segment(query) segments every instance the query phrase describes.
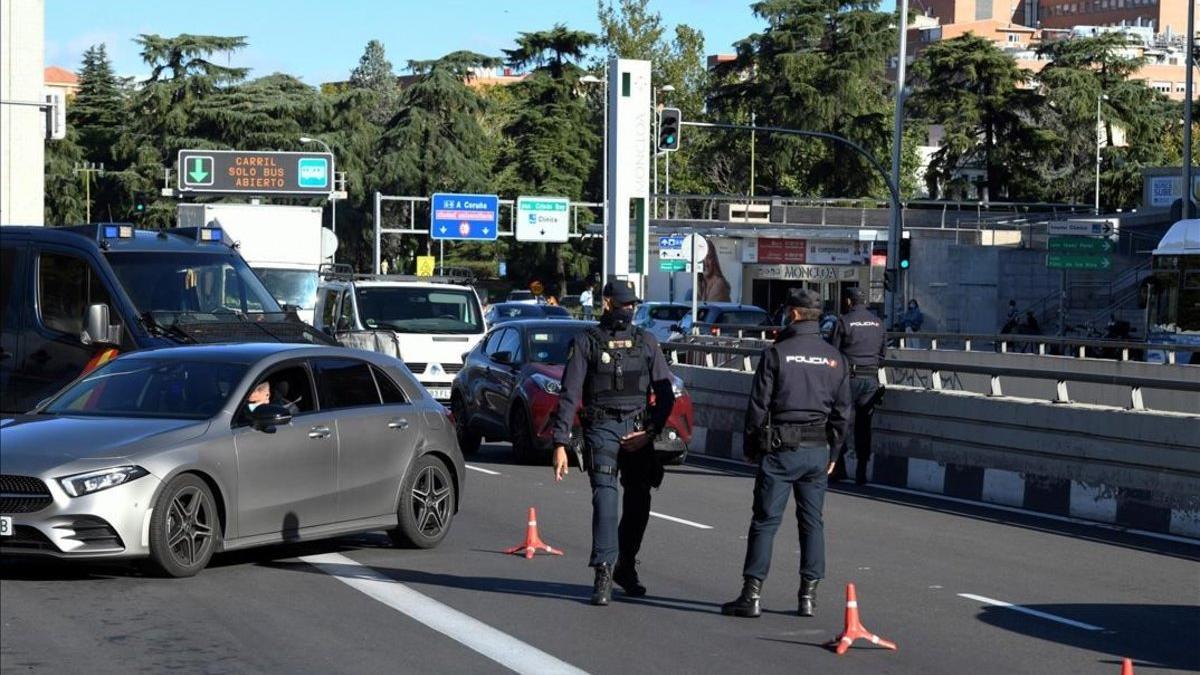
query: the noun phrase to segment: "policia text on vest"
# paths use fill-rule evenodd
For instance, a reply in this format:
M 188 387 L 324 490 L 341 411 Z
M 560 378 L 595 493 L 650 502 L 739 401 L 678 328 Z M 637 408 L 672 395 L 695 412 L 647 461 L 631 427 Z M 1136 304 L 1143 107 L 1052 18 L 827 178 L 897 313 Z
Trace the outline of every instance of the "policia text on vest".
M 562 389 L 553 422 L 555 448 L 554 467 L 556 481 L 567 475 L 567 446 L 571 445 L 571 427 L 581 401 L 582 451 L 580 466 L 589 473 L 592 495 L 592 548 L 589 563 L 595 570 L 592 604 L 607 605 L 614 580 L 633 598 L 645 594 L 634 565 L 650 515 L 650 488 L 660 486 L 664 473 L 653 452 L 653 442 L 665 426 L 674 402 L 670 372 L 655 337 L 631 325 L 634 308 L 639 301 L 628 281 L 612 281 L 603 288 L 604 311 L 598 326 L 579 334 L 572 343 L 562 380 Z M 618 481 L 624 490 L 620 520 L 618 524 Z M 648 404 L 651 390 L 654 394 L 654 406 Z

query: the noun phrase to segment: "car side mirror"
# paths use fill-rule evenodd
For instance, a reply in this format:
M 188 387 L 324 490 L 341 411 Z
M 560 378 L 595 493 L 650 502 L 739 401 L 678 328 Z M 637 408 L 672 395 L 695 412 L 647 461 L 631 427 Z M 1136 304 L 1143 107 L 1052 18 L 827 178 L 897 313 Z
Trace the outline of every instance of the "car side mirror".
M 88 305 L 84 318 L 84 329 L 80 336 L 80 342 L 85 345 L 115 346 L 120 344 L 121 329 L 119 325 L 115 326 L 110 324 L 110 311 L 108 305 L 103 303 Z
M 508 351 L 499 351 L 492 354 L 491 358 L 494 362 L 505 365 L 512 365 L 512 353 Z
M 249 413 L 252 424 L 255 429 L 269 433 L 273 433 L 276 427 L 286 425 L 291 422 L 293 416 L 289 409 L 284 406 L 273 404 L 260 404 Z

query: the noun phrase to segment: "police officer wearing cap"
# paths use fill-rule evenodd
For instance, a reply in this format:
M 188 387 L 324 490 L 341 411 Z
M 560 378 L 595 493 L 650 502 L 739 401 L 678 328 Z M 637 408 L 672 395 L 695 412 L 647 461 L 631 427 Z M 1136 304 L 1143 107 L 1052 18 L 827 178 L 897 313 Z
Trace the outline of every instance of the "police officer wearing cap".
M 871 426 L 875 407 L 883 393 L 878 376 L 881 364 L 886 355 L 886 335 L 882 320 L 867 308 L 858 289 L 848 287 L 842 293 L 844 313 L 836 325 L 830 339 L 831 344 L 843 353 L 850 367 L 850 385 L 854 404 L 853 415 L 854 443 L 856 460 L 855 481 L 859 486 L 867 482 L 867 469 L 872 450 Z M 831 480 L 840 481 L 847 477 L 844 463 L 848 445 L 843 441 Z
M 645 595 L 634 564 L 649 520 L 651 487 L 659 487 L 663 476 L 662 465 L 654 458 L 653 443 L 666 424 L 674 403 L 671 375 L 656 337 L 631 324 L 636 304 L 640 302 L 628 280 L 612 280 L 603 289 L 603 312 L 597 325 L 577 335 L 571 345 L 562 380 L 562 391 L 551 423 L 555 447 L 553 463 L 556 481 L 568 474 L 567 446 L 571 444 L 571 429 L 578 407 L 583 439 L 580 466 L 589 473 L 592 495 L 592 547 L 589 564 L 596 570 L 591 604 L 608 605 L 614 580 L 631 598 Z M 624 490 L 620 521 L 618 525 L 618 479 Z M 654 394 L 654 406 L 649 405 L 650 391 Z
M 847 368 L 841 354 L 821 338 L 818 320 L 823 308 L 819 296 L 806 290 L 794 289 L 785 302 L 791 323 L 762 354 L 753 381 L 745 422 L 745 450 L 747 458 L 759 464 L 754 487 L 753 510 L 743 571 L 744 583 L 740 597 L 722 606 L 722 614 L 743 617 L 760 617 L 760 593 L 771 563 L 773 541 L 791 493 L 796 495 L 801 555 L 798 613 L 802 616 L 813 616 L 816 588 L 825 571 L 824 538 L 822 512 L 828 473 L 833 469 L 835 454 L 846 429 L 851 402 Z

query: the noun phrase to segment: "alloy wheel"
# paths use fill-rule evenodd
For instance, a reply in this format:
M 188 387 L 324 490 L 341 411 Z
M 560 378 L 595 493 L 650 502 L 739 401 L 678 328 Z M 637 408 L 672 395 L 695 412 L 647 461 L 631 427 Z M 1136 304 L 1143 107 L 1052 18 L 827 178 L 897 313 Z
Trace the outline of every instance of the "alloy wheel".
M 201 491 L 196 486 L 186 486 L 178 491 L 171 500 L 167 515 L 167 546 L 172 556 L 179 565 L 189 568 L 206 557 L 213 540 L 215 517 L 212 506 Z
M 424 535 L 430 537 L 438 537 L 449 522 L 450 516 L 452 487 L 446 474 L 434 466 L 425 466 L 420 472 L 413 484 L 411 495 L 416 528 Z

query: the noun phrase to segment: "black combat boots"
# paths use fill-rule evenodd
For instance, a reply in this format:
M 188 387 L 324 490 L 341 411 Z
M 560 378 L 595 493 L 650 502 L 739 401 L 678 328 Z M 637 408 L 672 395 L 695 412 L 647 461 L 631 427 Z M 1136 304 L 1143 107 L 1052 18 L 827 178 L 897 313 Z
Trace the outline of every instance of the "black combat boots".
M 628 597 L 641 597 L 646 595 L 647 589 L 640 582 L 636 569 L 636 561 L 619 558 L 613 573 L 613 581 L 620 586 Z
M 722 615 L 752 618 L 759 617 L 761 613 L 760 600 L 762 581 L 753 577 L 746 576 L 740 596 L 736 599 L 722 605 Z
M 798 614 L 802 617 L 810 617 L 814 616 L 815 604 L 815 595 L 819 580 L 802 578 L 800 589 L 798 593 Z
M 608 605 L 611 597 L 613 578 L 612 567 L 607 563 L 595 566 L 595 578 L 592 596 L 591 595 L 591 605 L 604 606 Z

